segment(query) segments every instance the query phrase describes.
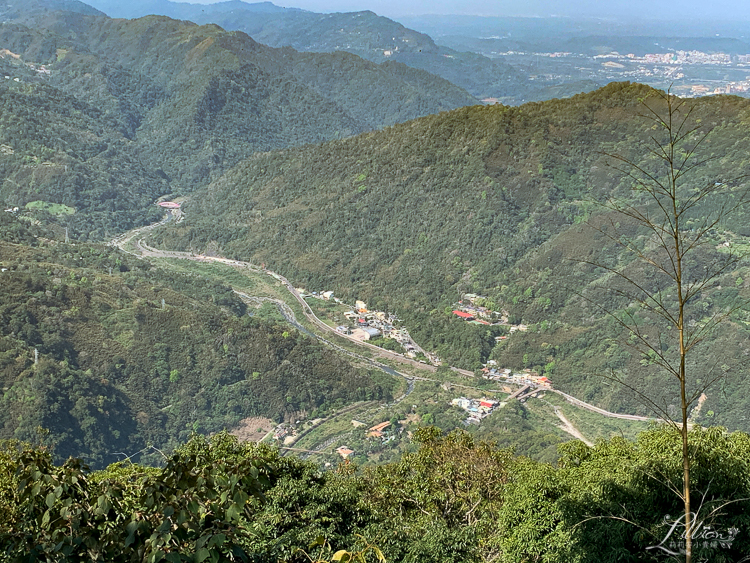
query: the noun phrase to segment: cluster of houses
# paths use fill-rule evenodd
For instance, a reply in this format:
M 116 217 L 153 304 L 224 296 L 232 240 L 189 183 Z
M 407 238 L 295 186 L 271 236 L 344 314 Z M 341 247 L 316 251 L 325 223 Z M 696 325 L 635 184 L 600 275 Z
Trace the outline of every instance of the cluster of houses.
M 553 387 L 550 379 L 530 369 L 525 369 L 519 372 L 514 372 L 510 369 L 497 367 L 497 362 L 494 360 L 489 360 L 487 364 L 482 368 L 482 372 L 485 378 L 490 380 L 503 381 L 520 385 L 527 385 L 549 389 Z
M 493 324 L 488 321 L 481 319 L 475 318 L 475 314 L 471 312 L 463 310 L 463 308 L 458 308 L 460 309 L 453 310 L 453 314 L 462 319 L 473 324 L 489 325 Z
M 489 325 L 501 325 L 509 327 L 509 332 L 512 334 L 518 331 L 524 332 L 528 330 L 528 326 L 523 324 L 512 325 L 508 321 L 507 311 L 502 312 L 494 311 L 478 304 L 486 299 L 486 297 L 469 293 L 463 295 L 463 299 L 454 306 L 456 307 L 452 312 L 454 315 L 472 324 Z M 499 336 L 494 339 L 498 342 L 507 339 L 507 336 Z
M 394 439 L 394 435 L 386 433 L 386 431 L 391 425 L 391 421 L 385 421 L 369 428 L 365 437 L 379 439 L 384 443 Z M 345 445 L 343 445 L 335 450 L 343 459 L 346 459 L 354 453 L 354 450 Z M 352 423 L 356 429 L 366 424 L 356 420 L 352 420 Z
M 290 444 L 294 442 L 298 434 L 296 427 L 294 425 L 287 423 L 282 423 L 277 426 L 274 430 L 273 435 L 273 440 L 277 441 L 284 445 Z
M 461 397 L 452 400 L 451 404 L 467 412 L 468 416 L 464 421 L 465 424 L 480 424 L 481 420 L 493 412 L 493 410 L 503 405 L 499 401 L 485 398 L 477 399 L 472 399 Z
M 486 297 L 471 293 L 463 294 L 462 299 L 459 304 L 461 309 L 477 318 L 482 318 L 491 319 L 493 314 L 498 317 L 502 314 L 494 311 L 478 304 L 485 301 Z
M 364 301 L 357 300 L 354 307 L 342 315 L 352 324 L 336 326 L 336 331 L 340 333 L 362 341 L 366 341 L 380 337 L 395 339 L 404 348 L 406 357 L 415 358 L 419 352 L 425 353 L 412 339 L 407 329 L 403 328 L 397 328 L 393 325 L 399 320 L 395 315 L 380 311 L 370 311 Z M 308 293 L 303 289 L 296 289 L 302 297 L 312 297 L 343 304 L 341 300 L 335 297 L 333 291 L 316 292 Z M 435 363 L 440 364 L 439 358 L 427 356 Z

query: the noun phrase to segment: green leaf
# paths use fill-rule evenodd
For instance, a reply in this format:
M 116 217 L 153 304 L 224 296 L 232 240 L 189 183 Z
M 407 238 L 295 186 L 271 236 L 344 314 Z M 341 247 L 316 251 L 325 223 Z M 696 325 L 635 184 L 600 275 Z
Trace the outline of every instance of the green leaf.
M 240 506 L 244 506 L 246 503 L 249 497 L 249 495 L 243 491 L 242 490 L 238 490 L 234 495 L 233 499 L 236 504 Z
M 210 551 L 206 548 L 201 548 L 196 551 L 196 552 L 193 559 L 195 563 L 200 563 L 206 559 L 210 556 Z
M 94 514 L 100 515 L 104 515 L 108 513 L 111 508 L 111 504 L 108 499 L 104 494 L 98 497 L 97 503 L 97 507 Z
M 45 501 L 48 507 L 52 508 L 56 499 L 54 492 L 50 492 L 46 497 Z
M 184 523 L 188 520 L 188 515 L 187 511 L 183 510 L 180 510 L 180 511 L 177 518 L 177 523 L 178 525 L 182 525 Z
M 130 546 L 135 540 L 135 534 L 138 529 L 138 521 L 132 521 L 126 525 L 126 530 L 128 535 L 125 541 L 125 547 Z
M 241 512 L 241 507 L 233 503 L 227 510 L 226 514 L 226 518 L 230 521 L 234 522 L 234 521 L 238 520 Z

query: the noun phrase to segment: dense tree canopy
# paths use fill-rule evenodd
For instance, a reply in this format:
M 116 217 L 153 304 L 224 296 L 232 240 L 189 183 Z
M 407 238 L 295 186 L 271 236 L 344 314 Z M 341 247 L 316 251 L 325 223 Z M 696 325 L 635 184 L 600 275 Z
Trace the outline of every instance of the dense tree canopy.
M 632 443 L 618 437 L 589 447 L 577 441 L 565 446 L 557 466 L 530 461 L 458 432 L 444 435 L 432 428 L 419 431 L 420 449 L 398 462 L 363 472 L 346 463 L 326 473 L 313 464 L 279 454 L 265 446 L 242 444 L 224 433 L 211 438 L 193 437 L 157 469 L 119 463 L 93 474 L 76 459 L 56 466 L 46 450 L 16 443 L 5 443 L 0 455 L 0 516 L 0 547 L 10 561 L 307 561 L 304 551 L 314 553 L 322 538 L 335 549 L 363 550 L 369 545 L 379 547 L 387 561 L 422 562 L 487 561 L 568 563 L 660 560 L 657 546 L 678 550 L 680 530 L 670 532 L 673 514 L 679 514 L 679 501 L 669 488 L 680 476 L 680 442 L 678 433 L 666 427 L 648 430 Z M 691 433 L 698 489 L 704 500 L 697 513 L 701 528 L 696 552 L 714 562 L 739 561 L 747 551 L 750 445 L 747 434 L 729 433 L 720 428 L 695 428 Z
M 492 358 L 504 367 L 548 372 L 557 387 L 614 410 L 652 414 L 633 396 L 615 386 L 603 386 L 601 376 L 614 369 L 624 370 L 630 383 L 661 399 L 665 384 L 660 375 L 620 343 L 629 336 L 601 310 L 622 311 L 631 306 L 605 270 L 581 262 L 627 267 L 635 278 L 655 282 L 616 241 L 615 231 L 645 246 L 650 244 L 646 230 L 600 206 L 605 199 L 614 196 L 639 206 L 629 179 L 612 168 L 605 152 L 652 165 L 645 141 L 653 132 L 640 116 L 641 100 L 659 100 L 655 91 L 645 86 L 623 83 L 569 99 L 513 107 L 468 107 L 340 141 L 252 156 L 186 204 L 189 220 L 159 233 L 156 241 L 170 247 L 200 251 L 210 245 L 226 255 L 261 263 L 312 290 L 330 289 L 347 300 L 361 299 L 373 307 L 397 312 L 423 347 L 434 351 L 449 364 L 472 369 Z M 727 96 L 694 100 L 693 119 L 709 134 L 691 178 L 701 185 L 742 176 L 747 167 L 746 100 Z M 746 395 L 746 312 L 738 312 L 693 359 L 697 366 L 711 366 L 721 356 L 726 383 L 721 393 L 709 393 L 701 416 L 732 428 L 750 429 L 744 406 Z M 469 326 L 451 313 L 457 300 L 468 292 L 485 296 L 495 311 L 530 327 L 495 345 L 503 327 Z M 750 210 L 743 207 L 709 232 L 706 246 L 695 253 L 691 268 L 711 265 L 729 244 L 743 250 Z M 718 286 L 700 295 L 694 323 L 748 295 L 746 262 L 724 271 Z M 688 230 L 712 210 L 705 201 L 685 219 Z M 579 295 L 601 286 L 613 288 L 602 301 L 583 300 Z M 745 187 L 743 181 L 730 185 L 740 197 Z
M 357 368 L 317 342 L 286 327 L 247 316 L 245 304 L 227 286 L 195 276 L 177 274 L 128 257 L 110 247 L 42 243 L 36 247 L 0 242 L 0 387 L 0 437 L 36 441 L 39 427 L 47 429 L 58 457 L 81 456 L 97 467 L 134 453 L 149 444 L 169 450 L 196 431 L 209 433 L 236 427 L 243 418 L 260 415 L 280 422 L 304 413 L 315 415 L 354 401 L 389 398 L 396 380 Z M 22 223 L 3 217 L 0 226 L 17 238 L 35 240 Z

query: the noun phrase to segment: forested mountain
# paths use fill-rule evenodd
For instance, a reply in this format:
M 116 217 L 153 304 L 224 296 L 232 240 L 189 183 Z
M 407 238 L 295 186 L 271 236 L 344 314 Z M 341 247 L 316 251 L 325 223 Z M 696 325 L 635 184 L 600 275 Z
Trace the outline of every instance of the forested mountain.
M 52 244 L 48 238 L 39 239 L 9 213 L 0 214 L 0 366 L 0 439 L 46 440 L 61 459 L 80 455 L 93 465 L 107 464 L 139 451 L 148 444 L 169 450 L 195 432 L 209 433 L 237 427 L 241 419 L 259 415 L 283 422 L 302 413 L 313 414 L 357 400 L 390 397 L 393 379 L 358 369 L 312 340 L 265 321 L 248 317 L 244 303 L 226 286 L 156 268 L 105 246 Z M 49 430 L 48 436 L 37 436 L 40 427 Z
M 24 20 L 42 16 L 54 11 L 64 11 L 88 15 L 104 16 L 105 14 L 86 3 L 81 2 L 77 0 L 26 0 L 22 3 L 5 0 L 0 3 L 0 16 L 4 22 L 12 20 Z
M 463 88 L 479 99 L 490 97 L 501 99 L 504 103 L 519 103 L 527 100 L 533 87 L 523 75 L 507 63 L 468 52 L 462 52 L 436 44 L 429 36 L 407 28 L 397 22 L 368 11 L 324 14 L 295 9 L 282 9 L 268 2 L 250 3 L 235 1 L 206 5 L 158 0 L 148 0 L 132 4 L 106 0 L 92 0 L 90 3 L 113 17 L 135 17 L 150 14 L 157 14 L 194 21 L 201 24 L 214 23 L 226 29 L 243 31 L 261 43 L 276 47 L 290 46 L 299 51 L 323 52 L 346 51 L 377 63 L 391 61 L 403 63 L 439 76 Z
M 372 306 L 395 310 L 407 323 L 416 339 L 451 363 L 475 368 L 492 356 L 502 365 L 546 372 L 559 388 L 616 410 L 650 412 L 620 386 L 603 384 L 601 376 L 616 368 L 660 398 L 669 385 L 620 340 L 628 337 L 599 308 L 577 296 L 585 288 L 612 287 L 606 270 L 580 263 L 627 264 L 632 258 L 602 232 L 608 218 L 598 204 L 611 197 L 635 198 L 629 179 L 612 168 L 608 153 L 650 164 L 650 125 L 641 115 L 644 100 L 658 106 L 660 98 L 649 87 L 622 83 L 567 100 L 530 104 L 515 108 L 500 106 L 470 107 L 327 144 L 253 156 L 202 191 L 185 207 L 190 219 L 161 233 L 160 243 L 200 251 L 212 242 L 226 255 L 263 263 L 309 289 L 331 289 L 344 298 L 360 298 Z M 698 184 L 728 181 L 746 172 L 748 141 L 745 124 L 750 108 L 749 101 L 729 96 L 696 100 L 691 120 L 710 134 L 701 147 L 700 164 L 687 180 Z M 747 381 L 745 312 L 739 312 L 714 335 L 714 346 L 694 355 L 698 365 L 725 370 L 724 385 L 708 395 L 702 414 L 734 428 L 750 428 L 746 413 Z M 496 347 L 493 331 L 459 321 L 450 312 L 460 295 L 470 292 L 486 296 L 494 310 L 506 310 L 511 321 L 532 325 L 528 333 L 518 333 Z M 724 272 L 717 289 L 701 294 L 700 315 L 722 310 L 739 297 L 747 297 L 745 263 Z M 711 244 L 693 257 L 700 266 L 712 263 L 721 244 L 744 244 L 750 212 L 745 206 L 711 232 Z M 611 223 L 641 241 L 649 240 L 624 218 L 615 215 Z M 613 287 L 600 304 L 614 311 L 627 306 Z M 696 209 L 693 221 L 711 208 Z
M 163 194 L 187 193 L 213 179 L 253 152 L 338 138 L 476 102 L 468 93 L 440 78 L 395 63 L 375 64 L 346 53 L 316 55 L 266 47 L 240 32 L 227 32 L 214 25 L 200 26 L 163 17 L 150 17 L 132 21 L 71 12 L 34 9 L 10 13 L 0 28 L 0 40 L 5 50 L 0 59 L 6 78 L 0 84 L 2 130 L 4 181 L 0 191 L 4 204 L 19 207 L 36 200 L 67 205 L 77 213 L 60 217 L 57 222 L 71 228 L 71 235 L 100 240 L 111 233 L 150 220 L 147 206 Z

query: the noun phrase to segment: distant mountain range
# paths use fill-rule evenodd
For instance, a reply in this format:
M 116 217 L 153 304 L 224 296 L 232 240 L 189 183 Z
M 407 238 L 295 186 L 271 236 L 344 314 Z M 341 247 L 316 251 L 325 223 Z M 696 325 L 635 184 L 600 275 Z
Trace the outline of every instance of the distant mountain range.
M 438 75 L 463 88 L 479 99 L 492 97 L 507 103 L 519 103 L 525 101 L 533 88 L 525 77 L 508 64 L 473 53 L 458 51 L 438 45 L 428 36 L 407 28 L 396 22 L 369 11 L 327 14 L 278 7 L 268 2 L 250 3 L 235 1 L 212 4 L 191 4 L 161 0 L 148 0 L 132 3 L 123 3 L 112 0 L 91 0 L 92 5 L 114 17 L 137 17 L 149 14 L 158 14 L 199 23 L 215 23 L 228 30 L 244 31 L 260 43 L 276 47 L 290 46 L 299 51 L 325 52 L 346 51 L 377 63 L 395 61 Z
M 70 234 L 99 240 L 114 232 L 150 219 L 146 209 L 158 195 L 188 192 L 217 178 L 230 167 L 255 152 L 339 138 L 477 102 L 469 93 L 441 78 L 396 62 L 377 64 L 348 53 L 313 54 L 263 46 L 241 32 L 228 32 L 215 25 L 201 26 L 156 15 L 136 20 L 109 19 L 82 3 L 38 1 L 19 9 L 0 2 L 5 21 L 0 27 L 0 41 L 5 51 L 0 61 L 8 79 L 0 81 L 0 142 L 10 147 L 0 157 L 4 180 L 0 187 L 0 197 L 7 205 L 24 206 L 28 201 L 41 200 L 69 205 L 79 213 L 57 219 L 74 230 Z M 62 5 L 76 11 L 58 11 Z

